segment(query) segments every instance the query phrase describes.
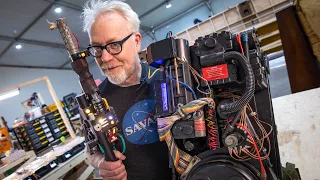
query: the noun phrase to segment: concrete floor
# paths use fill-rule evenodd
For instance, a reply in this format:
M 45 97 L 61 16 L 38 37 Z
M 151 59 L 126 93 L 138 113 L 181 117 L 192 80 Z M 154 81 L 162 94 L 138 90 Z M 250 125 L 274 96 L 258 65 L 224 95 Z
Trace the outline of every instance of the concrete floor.
M 271 93 L 272 98 L 275 98 L 290 94 L 291 94 L 291 90 L 288 77 L 284 56 L 279 57 L 279 58 L 269 61 L 270 67 L 270 73 L 269 77 Z

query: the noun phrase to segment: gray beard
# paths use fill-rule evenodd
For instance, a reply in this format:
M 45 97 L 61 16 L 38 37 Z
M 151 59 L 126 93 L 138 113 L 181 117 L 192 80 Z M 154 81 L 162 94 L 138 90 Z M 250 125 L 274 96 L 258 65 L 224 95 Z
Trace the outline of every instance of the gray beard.
M 125 71 L 122 67 L 119 73 L 110 74 L 100 67 L 100 69 L 103 75 L 105 75 L 112 84 L 119 85 L 125 83 L 126 80 L 133 74 L 135 70 L 137 70 L 139 65 L 140 65 L 138 61 L 134 66 L 133 65 L 129 71 Z M 141 70 L 138 75 L 138 82 L 140 81 L 141 75 Z

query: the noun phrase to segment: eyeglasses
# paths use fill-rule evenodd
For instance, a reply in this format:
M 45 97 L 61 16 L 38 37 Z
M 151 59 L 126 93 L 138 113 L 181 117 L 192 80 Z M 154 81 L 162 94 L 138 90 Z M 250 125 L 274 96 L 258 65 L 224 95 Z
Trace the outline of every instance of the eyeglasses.
M 87 48 L 91 55 L 95 57 L 100 58 L 102 55 L 103 50 L 106 49 L 108 53 L 112 55 L 116 55 L 120 53 L 121 53 L 123 44 L 126 41 L 131 37 L 133 33 L 132 33 L 120 41 L 113 42 L 109 43 L 104 46 L 93 46 L 89 45 L 88 48 Z

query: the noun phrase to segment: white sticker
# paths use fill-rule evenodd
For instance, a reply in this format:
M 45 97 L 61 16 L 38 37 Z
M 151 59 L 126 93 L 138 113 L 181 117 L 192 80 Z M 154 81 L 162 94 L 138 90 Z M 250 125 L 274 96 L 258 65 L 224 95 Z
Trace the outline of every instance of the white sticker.
M 54 162 L 51 164 L 50 165 L 51 169 L 52 168 L 58 165 Z
M 48 128 L 43 131 L 46 133 L 50 131 L 51 130 Z
M 47 138 L 51 137 L 52 135 L 52 133 L 48 133 L 47 135 L 46 133 Z
M 72 155 L 69 153 L 64 155 L 66 156 L 64 157 L 68 158 Z
M 40 120 L 40 122 L 41 124 L 45 122 L 44 118 L 43 120 Z
M 49 125 L 45 124 L 41 126 L 43 127 L 41 128 L 44 128 L 49 127 L 47 126 Z
M 50 142 L 51 142 L 55 139 L 52 137 L 47 140 Z
M 59 128 L 55 128 L 57 129 L 54 129 L 55 134 L 56 133 L 60 131 Z

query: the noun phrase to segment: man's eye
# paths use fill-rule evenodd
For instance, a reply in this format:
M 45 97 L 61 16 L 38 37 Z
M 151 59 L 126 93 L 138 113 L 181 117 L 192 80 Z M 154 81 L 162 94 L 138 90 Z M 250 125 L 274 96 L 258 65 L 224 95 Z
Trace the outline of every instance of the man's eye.
M 116 43 L 108 45 L 111 47 L 109 48 L 117 48 L 118 46 L 118 44 Z

